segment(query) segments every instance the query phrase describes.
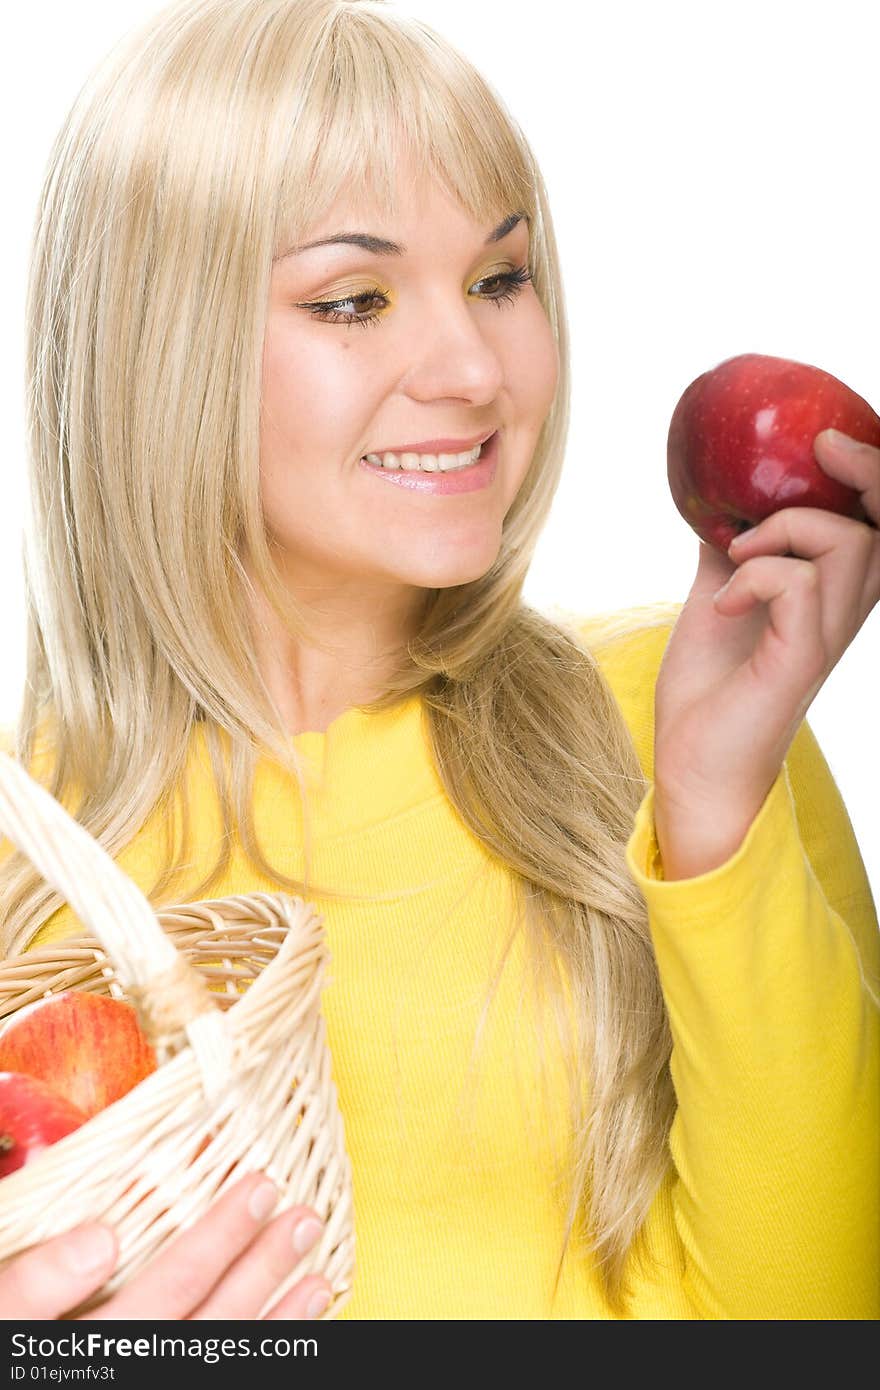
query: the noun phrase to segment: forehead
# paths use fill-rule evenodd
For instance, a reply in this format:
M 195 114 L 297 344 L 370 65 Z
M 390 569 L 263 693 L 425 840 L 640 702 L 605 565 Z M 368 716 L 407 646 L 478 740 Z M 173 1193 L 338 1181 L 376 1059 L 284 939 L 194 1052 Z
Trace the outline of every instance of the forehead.
M 482 177 L 463 178 L 461 169 L 432 164 L 399 147 L 396 159 L 389 166 L 354 157 L 349 142 L 345 169 L 331 163 L 323 170 L 315 164 L 295 206 L 286 205 L 289 216 L 282 215 L 275 259 L 283 259 L 297 249 L 344 232 L 364 233 L 393 244 L 396 250 L 367 246 L 384 254 L 405 254 L 429 242 L 435 245 L 443 237 L 482 244 L 494 229 L 516 210 L 528 226 L 521 182 L 512 181 L 513 192 L 490 163 Z
M 313 218 L 301 241 L 309 241 L 324 234 L 329 235 L 343 227 L 387 232 L 397 240 L 406 241 L 406 231 L 423 225 L 443 223 L 447 227 L 461 227 L 464 231 L 482 230 L 483 221 L 475 216 L 438 181 L 421 175 L 409 182 L 400 174 L 390 197 L 386 199 L 373 190 L 365 190 L 357 195 L 345 190 Z

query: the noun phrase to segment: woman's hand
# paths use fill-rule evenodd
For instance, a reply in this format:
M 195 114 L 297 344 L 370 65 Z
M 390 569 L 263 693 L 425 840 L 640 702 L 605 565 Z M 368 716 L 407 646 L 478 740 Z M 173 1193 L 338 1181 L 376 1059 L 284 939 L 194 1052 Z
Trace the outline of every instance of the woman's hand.
M 691 877 L 721 865 L 737 850 L 779 773 L 789 747 L 813 699 L 880 598 L 880 449 L 861 443 L 849 450 L 822 433 L 815 436 L 814 449 L 822 470 L 858 491 L 870 523 L 850 519 L 823 509 L 792 507 L 779 510 L 733 540 L 726 557 L 701 541 L 697 574 L 664 653 L 655 691 L 655 829 L 666 879 Z
M 262 1306 L 321 1233 L 319 1228 L 300 1251 L 293 1242 L 304 1221 L 317 1215 L 304 1206 L 287 1209 L 271 1221 L 266 1221 L 277 1200 L 277 1190 L 262 1174 L 254 1173 L 237 1182 L 197 1221 L 115 1295 L 79 1320 L 134 1319 L 182 1320 L 256 1319 Z M 90 1222 L 25 1252 L 0 1269 L 0 1306 L 2 1319 L 40 1320 L 57 1319 L 76 1307 L 105 1282 L 116 1265 L 119 1247 L 111 1228 Z M 323 1309 L 312 1308 L 312 1301 L 322 1290 L 333 1296 L 329 1281 L 311 1274 L 300 1281 L 265 1313 L 266 1320 L 297 1320 L 318 1316 Z

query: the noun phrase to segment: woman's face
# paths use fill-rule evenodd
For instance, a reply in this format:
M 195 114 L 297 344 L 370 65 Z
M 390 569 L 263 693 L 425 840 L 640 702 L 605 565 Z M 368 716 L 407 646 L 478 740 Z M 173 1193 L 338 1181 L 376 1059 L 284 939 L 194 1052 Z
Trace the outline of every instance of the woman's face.
M 474 224 L 437 186 L 400 182 L 402 213 L 390 227 L 367 208 L 341 202 L 302 240 L 306 243 L 343 232 L 367 233 L 400 244 L 403 254 L 378 254 L 351 244 L 325 245 L 283 257 L 273 267 L 264 350 L 261 437 L 262 498 L 266 523 L 292 587 L 324 592 L 342 583 L 353 593 L 397 599 L 400 588 L 439 588 L 466 583 L 484 574 L 498 555 L 503 521 L 524 479 L 556 389 L 559 359 L 548 320 L 532 285 L 503 279 L 529 262 L 529 227 L 524 218 L 499 240 L 486 244 L 492 228 Z M 477 488 L 447 492 L 431 490 L 440 472 L 400 470 L 391 475 L 422 486 L 396 484 L 382 470 L 361 464 L 365 455 L 440 439 L 471 441 L 497 431 L 495 476 Z M 305 306 L 337 301 L 324 320 Z

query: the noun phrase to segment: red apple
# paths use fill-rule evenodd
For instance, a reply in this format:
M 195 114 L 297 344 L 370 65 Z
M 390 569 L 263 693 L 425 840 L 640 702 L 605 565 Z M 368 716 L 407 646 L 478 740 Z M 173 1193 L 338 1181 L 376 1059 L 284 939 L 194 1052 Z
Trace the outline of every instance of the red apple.
M 0 1032 L 0 1070 L 24 1072 L 47 1083 L 90 1117 L 118 1099 L 156 1069 L 156 1054 L 141 1029 L 135 1009 L 125 1001 L 108 996 L 77 990 L 69 990 L 39 1000 L 13 1013 Z
M 880 446 L 880 417 L 864 399 L 837 378 L 815 366 L 772 356 L 745 354 L 727 359 L 692 381 L 678 401 L 672 416 L 667 443 L 668 481 L 675 505 L 700 538 L 725 553 L 733 537 L 779 509 L 794 506 L 822 508 L 870 523 L 858 493 L 825 473 L 814 455 L 813 440 L 828 426 L 875 446 Z
M 86 1122 L 87 1115 L 41 1080 L 23 1073 L 0 1071 L 0 1179 L 39 1155 L 42 1150 Z

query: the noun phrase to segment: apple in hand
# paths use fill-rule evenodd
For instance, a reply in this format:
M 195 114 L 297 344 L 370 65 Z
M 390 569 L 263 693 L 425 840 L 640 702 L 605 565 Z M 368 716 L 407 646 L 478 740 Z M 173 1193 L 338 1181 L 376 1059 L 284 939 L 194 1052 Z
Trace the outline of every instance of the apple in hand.
M 140 1026 L 135 1008 L 124 1000 L 79 990 L 68 990 L 27 1005 L 10 1016 L 0 1032 L 0 1071 L 22 1072 L 42 1080 L 89 1117 L 113 1103 L 157 1068 L 156 1055 Z
M 47 1147 L 85 1123 L 87 1116 L 63 1096 L 35 1077 L 15 1072 L 0 1072 L 0 1179 L 37 1156 Z
M 834 479 L 819 466 L 813 447 L 814 436 L 829 427 L 864 442 L 880 447 L 880 417 L 863 398 L 837 378 L 815 366 L 773 356 L 746 354 L 726 359 L 691 382 L 678 401 L 672 416 L 667 441 L 667 477 L 675 506 L 701 539 L 725 553 L 733 537 L 777 510 L 793 506 L 822 508 L 872 524 L 857 492 Z

